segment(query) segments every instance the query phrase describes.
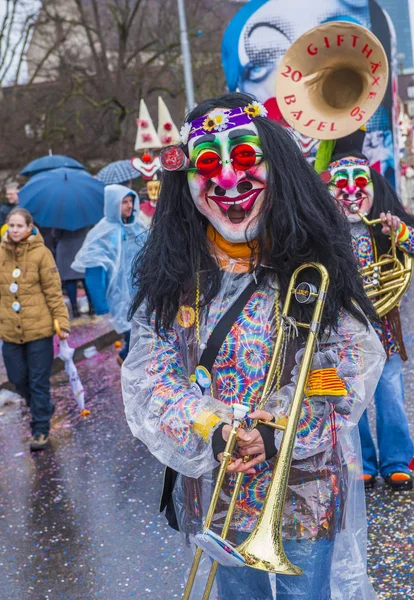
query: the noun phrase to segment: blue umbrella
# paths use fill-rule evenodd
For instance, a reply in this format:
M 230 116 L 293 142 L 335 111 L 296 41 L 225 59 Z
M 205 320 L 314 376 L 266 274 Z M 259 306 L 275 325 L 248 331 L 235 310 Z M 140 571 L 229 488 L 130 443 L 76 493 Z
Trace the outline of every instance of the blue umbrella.
M 110 163 L 98 172 L 97 178 L 106 185 L 123 183 L 140 176 L 140 172 L 131 166 L 130 160 L 121 160 Z
M 84 170 L 63 168 L 59 168 L 34 175 L 19 192 L 19 205 L 31 213 L 36 224 L 41 227 L 58 228 L 72 231 L 95 224 L 103 217 L 104 197 L 104 184 L 93 177 Z
M 61 155 L 55 155 L 51 154 L 34 160 L 24 167 L 20 174 L 27 177 L 31 177 L 41 172 L 62 167 L 85 170 L 85 167 L 79 162 L 69 157 Z

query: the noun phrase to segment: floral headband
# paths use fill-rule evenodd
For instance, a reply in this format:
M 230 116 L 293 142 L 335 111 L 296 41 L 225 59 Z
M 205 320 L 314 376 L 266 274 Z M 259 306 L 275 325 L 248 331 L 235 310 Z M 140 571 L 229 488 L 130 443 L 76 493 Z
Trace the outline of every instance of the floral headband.
M 230 109 L 215 109 L 208 114 L 193 120 L 184 124 L 180 131 L 180 139 L 183 144 L 187 144 L 190 139 L 214 132 L 219 132 L 236 127 L 248 124 L 256 117 L 267 117 L 267 110 L 261 103 L 254 101 L 247 106 Z
M 369 166 L 369 162 L 367 159 L 363 159 L 355 157 L 351 158 L 349 157 L 345 157 L 341 159 L 333 162 L 328 165 L 328 171 L 332 170 L 339 167 L 347 167 L 359 165 L 362 166 Z

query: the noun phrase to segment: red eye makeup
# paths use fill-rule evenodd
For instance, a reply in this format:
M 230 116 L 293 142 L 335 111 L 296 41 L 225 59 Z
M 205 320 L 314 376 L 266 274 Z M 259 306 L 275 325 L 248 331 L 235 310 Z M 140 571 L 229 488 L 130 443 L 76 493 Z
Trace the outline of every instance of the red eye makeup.
M 367 186 L 370 182 L 370 180 L 367 176 L 361 175 L 359 175 L 354 178 L 354 182 L 357 187 L 359 188 L 363 188 Z M 335 187 L 339 189 L 343 189 L 347 187 L 348 183 L 348 178 L 341 176 L 336 179 L 334 183 Z
M 236 171 L 247 171 L 261 162 L 263 155 L 258 152 L 256 148 L 246 143 L 236 145 L 231 151 L 230 156 L 230 162 Z M 203 177 L 213 178 L 219 175 L 223 166 L 223 162 L 219 154 L 212 150 L 205 150 L 200 153 L 195 162 L 195 168 Z M 228 161 L 224 161 L 226 164 Z
M 366 186 L 370 181 L 369 181 L 368 177 L 361 175 L 356 177 L 355 178 L 355 185 L 360 188 L 362 188 Z
M 335 187 L 339 188 L 340 189 L 344 189 L 348 184 L 348 179 L 342 177 L 335 180 Z
M 200 154 L 196 159 L 195 166 L 201 175 L 211 178 L 216 177 L 220 173 L 222 166 L 220 156 L 216 153 L 212 151 L 205 151 Z
M 233 148 L 230 155 L 233 166 L 236 170 L 246 171 L 250 169 L 258 163 L 261 157 L 253 147 L 248 144 L 240 144 Z

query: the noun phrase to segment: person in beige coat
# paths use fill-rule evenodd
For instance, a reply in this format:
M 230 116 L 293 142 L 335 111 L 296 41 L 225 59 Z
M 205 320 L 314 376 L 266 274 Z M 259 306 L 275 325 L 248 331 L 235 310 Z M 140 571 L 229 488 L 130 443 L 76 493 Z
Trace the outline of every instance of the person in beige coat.
M 52 253 L 46 247 L 40 233 L 34 228 L 32 216 L 25 209 L 17 208 L 8 214 L 7 223 L 8 227 L 0 246 L 0 337 L 3 341 L 3 357 L 9 379 L 15 386 L 18 393 L 25 398 L 31 413 L 32 440 L 30 446 L 32 450 L 42 449 L 47 445 L 51 419 L 54 409 L 50 396 L 50 379 L 54 353 L 53 348 L 54 320 L 58 320 L 61 331 L 61 337 L 66 338 L 69 333 L 69 321 L 68 312 L 63 299 L 59 274 Z

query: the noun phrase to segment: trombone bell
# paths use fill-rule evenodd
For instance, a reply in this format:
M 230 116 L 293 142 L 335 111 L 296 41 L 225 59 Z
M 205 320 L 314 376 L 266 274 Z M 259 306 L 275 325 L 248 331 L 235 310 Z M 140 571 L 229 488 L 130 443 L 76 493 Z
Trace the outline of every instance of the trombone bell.
M 303 570 L 289 561 L 284 551 L 281 537 L 277 531 L 267 532 L 260 528 L 256 528 L 245 542 L 238 546 L 237 550 L 243 557 L 247 566 L 260 570 L 285 575 L 298 576 L 303 574 Z

